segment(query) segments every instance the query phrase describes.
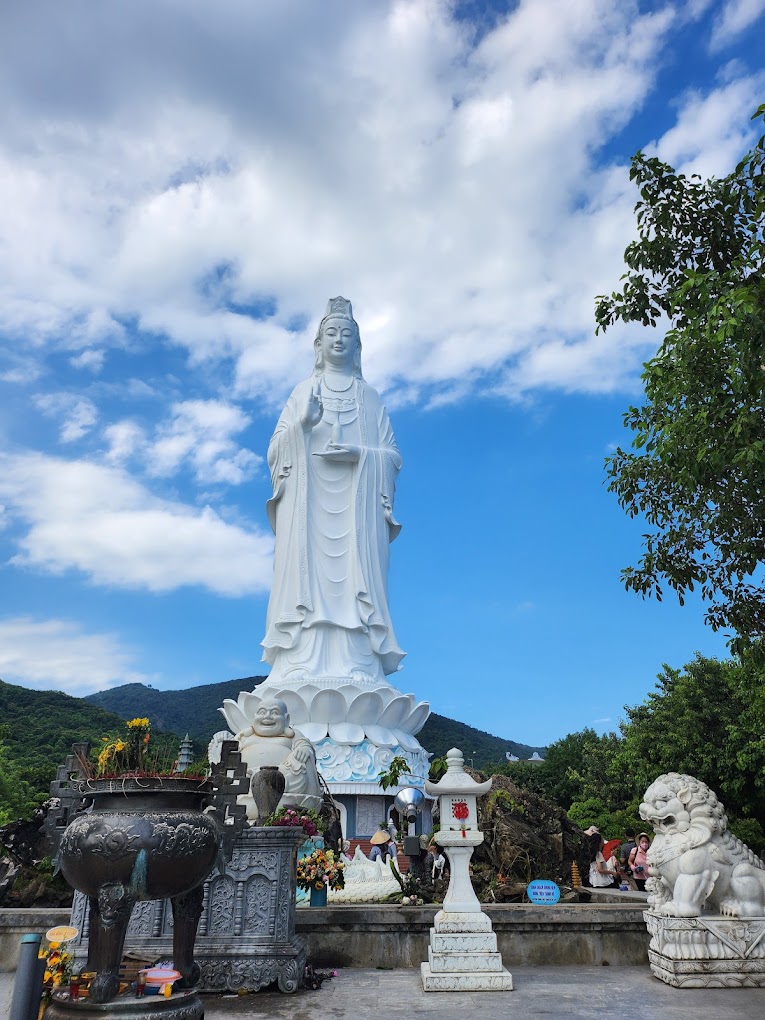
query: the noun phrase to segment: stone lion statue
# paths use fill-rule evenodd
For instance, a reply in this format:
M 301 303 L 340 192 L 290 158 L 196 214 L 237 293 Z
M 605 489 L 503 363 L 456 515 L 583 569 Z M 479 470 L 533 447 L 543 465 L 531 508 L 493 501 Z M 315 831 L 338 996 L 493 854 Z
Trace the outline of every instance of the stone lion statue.
M 658 777 L 647 790 L 640 806 L 640 816 L 652 825 L 656 835 L 647 855 L 649 904 L 657 913 L 679 917 L 697 917 L 705 906 L 715 912 L 734 917 L 749 917 L 765 915 L 765 864 L 744 844 L 727 829 L 727 816 L 715 793 L 703 782 L 689 775 L 669 773 Z

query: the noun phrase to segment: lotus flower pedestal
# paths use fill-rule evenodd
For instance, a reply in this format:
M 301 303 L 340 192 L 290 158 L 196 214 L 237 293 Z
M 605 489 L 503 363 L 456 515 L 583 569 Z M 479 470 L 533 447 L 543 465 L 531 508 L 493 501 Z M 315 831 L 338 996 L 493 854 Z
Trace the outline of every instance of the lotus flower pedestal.
M 227 698 L 221 709 L 232 734 L 246 731 L 252 724 L 262 700 L 268 696 L 285 702 L 291 726 L 315 747 L 317 770 L 336 799 L 356 822 L 356 830 L 346 831 L 346 836 L 367 838 L 375 832 L 397 788 L 383 794 L 379 785 L 379 774 L 387 770 L 394 757 L 403 757 L 410 767 L 405 784 L 422 788 L 429 771 L 429 756 L 415 737 L 429 716 L 429 705 L 387 683 L 346 680 L 308 680 L 272 686 L 267 680 L 251 692 L 241 692 L 236 701 Z M 429 801 L 425 806 L 423 827 L 430 828 Z

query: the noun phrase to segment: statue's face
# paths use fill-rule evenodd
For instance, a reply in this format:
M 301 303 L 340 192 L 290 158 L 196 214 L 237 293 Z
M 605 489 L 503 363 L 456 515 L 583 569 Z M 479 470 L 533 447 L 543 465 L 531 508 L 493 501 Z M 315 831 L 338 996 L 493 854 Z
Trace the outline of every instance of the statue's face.
M 657 779 L 647 790 L 643 801 L 640 806 L 640 814 L 643 819 L 649 822 L 657 833 L 685 832 L 688 828 L 690 823 L 690 815 L 684 804 L 671 787 Z
M 356 330 L 352 322 L 347 319 L 339 317 L 332 317 L 326 320 L 322 328 L 319 340 L 325 364 L 338 368 L 348 368 L 352 367 L 358 341 Z
M 288 717 L 284 707 L 275 701 L 264 701 L 258 706 L 253 723 L 253 730 L 258 736 L 266 737 L 283 736 L 288 726 Z

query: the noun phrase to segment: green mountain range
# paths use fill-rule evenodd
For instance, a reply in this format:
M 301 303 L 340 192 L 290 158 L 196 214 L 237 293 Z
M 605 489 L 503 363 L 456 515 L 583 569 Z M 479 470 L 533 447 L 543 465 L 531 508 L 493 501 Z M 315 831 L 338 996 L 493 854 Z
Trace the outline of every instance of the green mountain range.
M 227 727 L 225 720 L 218 710 L 225 698 L 236 699 L 240 691 L 253 689 L 264 677 L 249 677 L 181 690 L 160 691 L 140 684 L 129 684 L 80 699 L 58 692 L 33 690 L 0 681 L 0 761 L 5 760 L 13 775 L 18 775 L 38 794 L 47 791 L 57 766 L 64 761 L 74 742 L 100 743 L 101 737 L 119 730 L 127 719 L 148 716 L 155 729 L 183 736 L 187 731 L 194 740 L 198 753 L 203 753 L 212 734 Z M 434 713 L 418 735 L 423 746 L 439 758 L 452 747 L 461 747 L 468 762 L 483 768 L 487 763 L 503 761 L 508 751 L 521 758 L 528 758 L 535 751 L 545 750 L 495 736 Z
M 85 700 L 127 719 L 146 715 L 154 727 L 183 735 L 187 732 L 198 744 L 206 745 L 215 731 L 227 728 L 225 720 L 218 710 L 226 698 L 236 699 L 242 690 L 251 690 L 266 677 L 250 677 L 185 689 L 160 691 L 137 683 L 126 685 L 88 696 Z M 507 751 L 521 758 L 528 758 L 536 751 L 543 753 L 545 747 L 534 747 L 498 737 L 433 712 L 418 735 L 421 745 L 440 758 L 453 746 L 462 749 L 468 762 L 472 759 L 477 768 L 491 762 L 504 761 Z

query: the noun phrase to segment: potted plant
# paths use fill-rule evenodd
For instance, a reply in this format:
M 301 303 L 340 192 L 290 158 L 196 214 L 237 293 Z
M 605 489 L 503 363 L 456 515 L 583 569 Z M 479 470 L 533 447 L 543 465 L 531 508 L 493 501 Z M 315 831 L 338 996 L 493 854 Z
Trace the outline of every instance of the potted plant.
M 310 906 L 326 906 L 328 889 L 340 889 L 344 887 L 344 861 L 331 850 L 322 848 L 315 850 L 306 856 L 299 859 L 297 863 L 297 886 L 310 892 Z

